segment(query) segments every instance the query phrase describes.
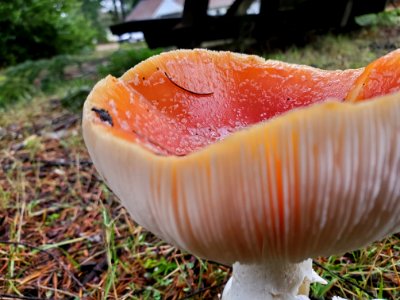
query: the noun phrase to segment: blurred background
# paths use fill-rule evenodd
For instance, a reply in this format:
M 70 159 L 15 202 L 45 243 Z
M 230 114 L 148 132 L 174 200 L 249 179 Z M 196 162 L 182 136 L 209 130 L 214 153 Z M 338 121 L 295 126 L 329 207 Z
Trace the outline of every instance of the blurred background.
M 177 48 L 205 47 L 211 49 L 235 51 L 327 69 L 361 68 L 378 57 L 400 47 L 400 1 L 320 0 L 89 0 L 13 0 L 0 3 L 0 299 L 217 299 L 230 273 L 229 267 L 202 260 L 165 244 L 131 220 L 125 210 L 96 174 L 82 140 L 80 126 L 82 105 L 94 84 L 108 74 L 119 76 L 139 62 L 155 54 Z M 338 256 L 317 258 L 314 262 L 316 271 L 330 283 L 325 286 L 314 284 L 311 293 L 311 299 L 329 299 L 333 295 L 354 299 L 400 299 L 400 236 L 394 235 L 367 248 Z
M 118 76 L 141 60 L 158 52 L 176 48 L 203 47 L 257 54 L 272 58 L 281 58 L 280 54 L 289 50 L 288 58 L 302 48 L 309 46 L 316 48 L 331 48 L 323 38 L 336 37 L 338 43 L 344 43 L 353 34 L 376 35 L 368 38 L 372 53 L 378 48 L 393 49 L 397 47 L 398 1 L 378 0 L 371 1 L 355 0 L 325 1 L 309 0 L 111 0 L 15 0 L 0 2 L 0 107 L 43 92 L 48 93 L 67 87 L 72 98 L 82 89 L 83 93 L 97 80 L 108 73 Z M 354 59 L 336 67 L 357 67 L 371 60 L 374 54 L 366 53 L 363 60 Z M 330 61 L 321 62 L 296 59 L 297 63 L 307 63 L 322 67 L 329 67 Z M 336 43 L 333 48 L 338 47 L 337 56 L 344 52 L 360 51 Z M 378 27 L 382 28 L 382 36 L 386 35 L 386 41 L 374 41 L 379 36 Z

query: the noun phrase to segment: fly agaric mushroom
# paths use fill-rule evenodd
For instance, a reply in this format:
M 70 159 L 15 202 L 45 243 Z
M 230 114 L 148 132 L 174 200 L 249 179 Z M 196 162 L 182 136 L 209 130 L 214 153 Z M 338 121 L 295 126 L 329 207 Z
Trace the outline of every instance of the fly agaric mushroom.
M 180 50 L 155 56 L 139 64 L 118 79 L 109 76 L 98 83 L 85 101 L 83 115 L 83 131 L 85 142 L 98 172 L 127 208 L 134 220 L 166 241 L 201 257 L 225 264 L 233 264 L 233 274 L 224 291 L 223 299 L 300 299 L 299 292 L 307 290 L 307 283 L 319 278 L 313 273 L 310 257 L 331 255 L 362 247 L 398 230 L 400 221 L 400 93 L 381 96 L 399 89 L 400 69 L 400 50 L 379 59 L 363 70 L 328 71 L 226 52 L 215 52 L 204 50 Z

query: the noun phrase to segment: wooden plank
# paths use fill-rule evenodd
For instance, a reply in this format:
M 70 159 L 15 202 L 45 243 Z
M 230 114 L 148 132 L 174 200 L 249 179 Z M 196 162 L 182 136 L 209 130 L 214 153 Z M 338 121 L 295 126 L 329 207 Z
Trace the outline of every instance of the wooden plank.
M 111 25 L 110 28 L 111 32 L 116 35 L 119 35 L 130 32 L 136 32 L 140 31 L 143 32 L 155 30 L 159 30 L 160 33 L 166 30 L 171 30 L 175 26 L 183 20 L 180 18 L 166 18 L 164 19 L 154 19 L 144 20 L 132 21 Z
M 184 4 L 183 17 L 183 24 L 186 25 L 193 25 L 197 23 L 202 21 L 207 15 L 207 11 L 209 3 L 209 0 L 186 0 Z

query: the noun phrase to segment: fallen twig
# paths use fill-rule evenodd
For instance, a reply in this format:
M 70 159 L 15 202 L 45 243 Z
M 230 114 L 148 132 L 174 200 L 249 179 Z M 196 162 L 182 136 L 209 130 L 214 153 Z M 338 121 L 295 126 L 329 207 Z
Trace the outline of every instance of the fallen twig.
M 53 131 L 59 131 L 59 130 L 68 128 L 76 124 L 76 123 L 79 119 L 79 117 L 75 115 L 64 115 L 52 121 L 53 128 Z
M 0 299 L 13 299 L 30 300 L 48 300 L 48 298 L 42 298 L 26 296 L 13 295 L 9 294 L 1 294 L 0 292 Z
M 79 281 L 63 263 L 63 262 L 56 257 L 56 256 L 49 252 L 45 250 L 35 246 L 25 243 L 20 242 L 16 242 L 0 240 L 0 244 L 11 245 L 17 246 L 21 246 L 33 249 L 46 254 L 47 255 L 51 258 L 58 262 L 61 267 L 65 270 L 72 279 L 78 286 L 84 290 L 85 290 L 85 288 L 83 284 Z

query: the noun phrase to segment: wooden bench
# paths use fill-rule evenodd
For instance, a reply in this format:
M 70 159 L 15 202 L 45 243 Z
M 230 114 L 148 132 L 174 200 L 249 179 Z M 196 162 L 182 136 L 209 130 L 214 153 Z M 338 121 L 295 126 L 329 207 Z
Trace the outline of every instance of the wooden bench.
M 261 0 L 259 13 L 255 15 L 239 14 L 241 8 L 248 6 L 253 1 L 245 0 L 235 0 L 223 16 L 207 16 L 208 0 L 185 0 L 182 18 L 169 18 L 133 21 L 112 25 L 110 28 L 113 34 L 118 35 L 133 32 L 143 32 L 147 43 L 150 48 L 173 46 L 184 48 L 190 48 L 198 46 L 204 41 L 224 39 L 236 39 L 242 37 L 250 37 L 263 40 L 276 36 L 280 36 L 290 39 L 303 34 L 309 30 L 321 30 L 331 28 L 344 28 L 354 25 L 354 16 L 370 13 L 376 13 L 384 10 L 387 0 L 376 0 L 372 1 L 356 0 Z

